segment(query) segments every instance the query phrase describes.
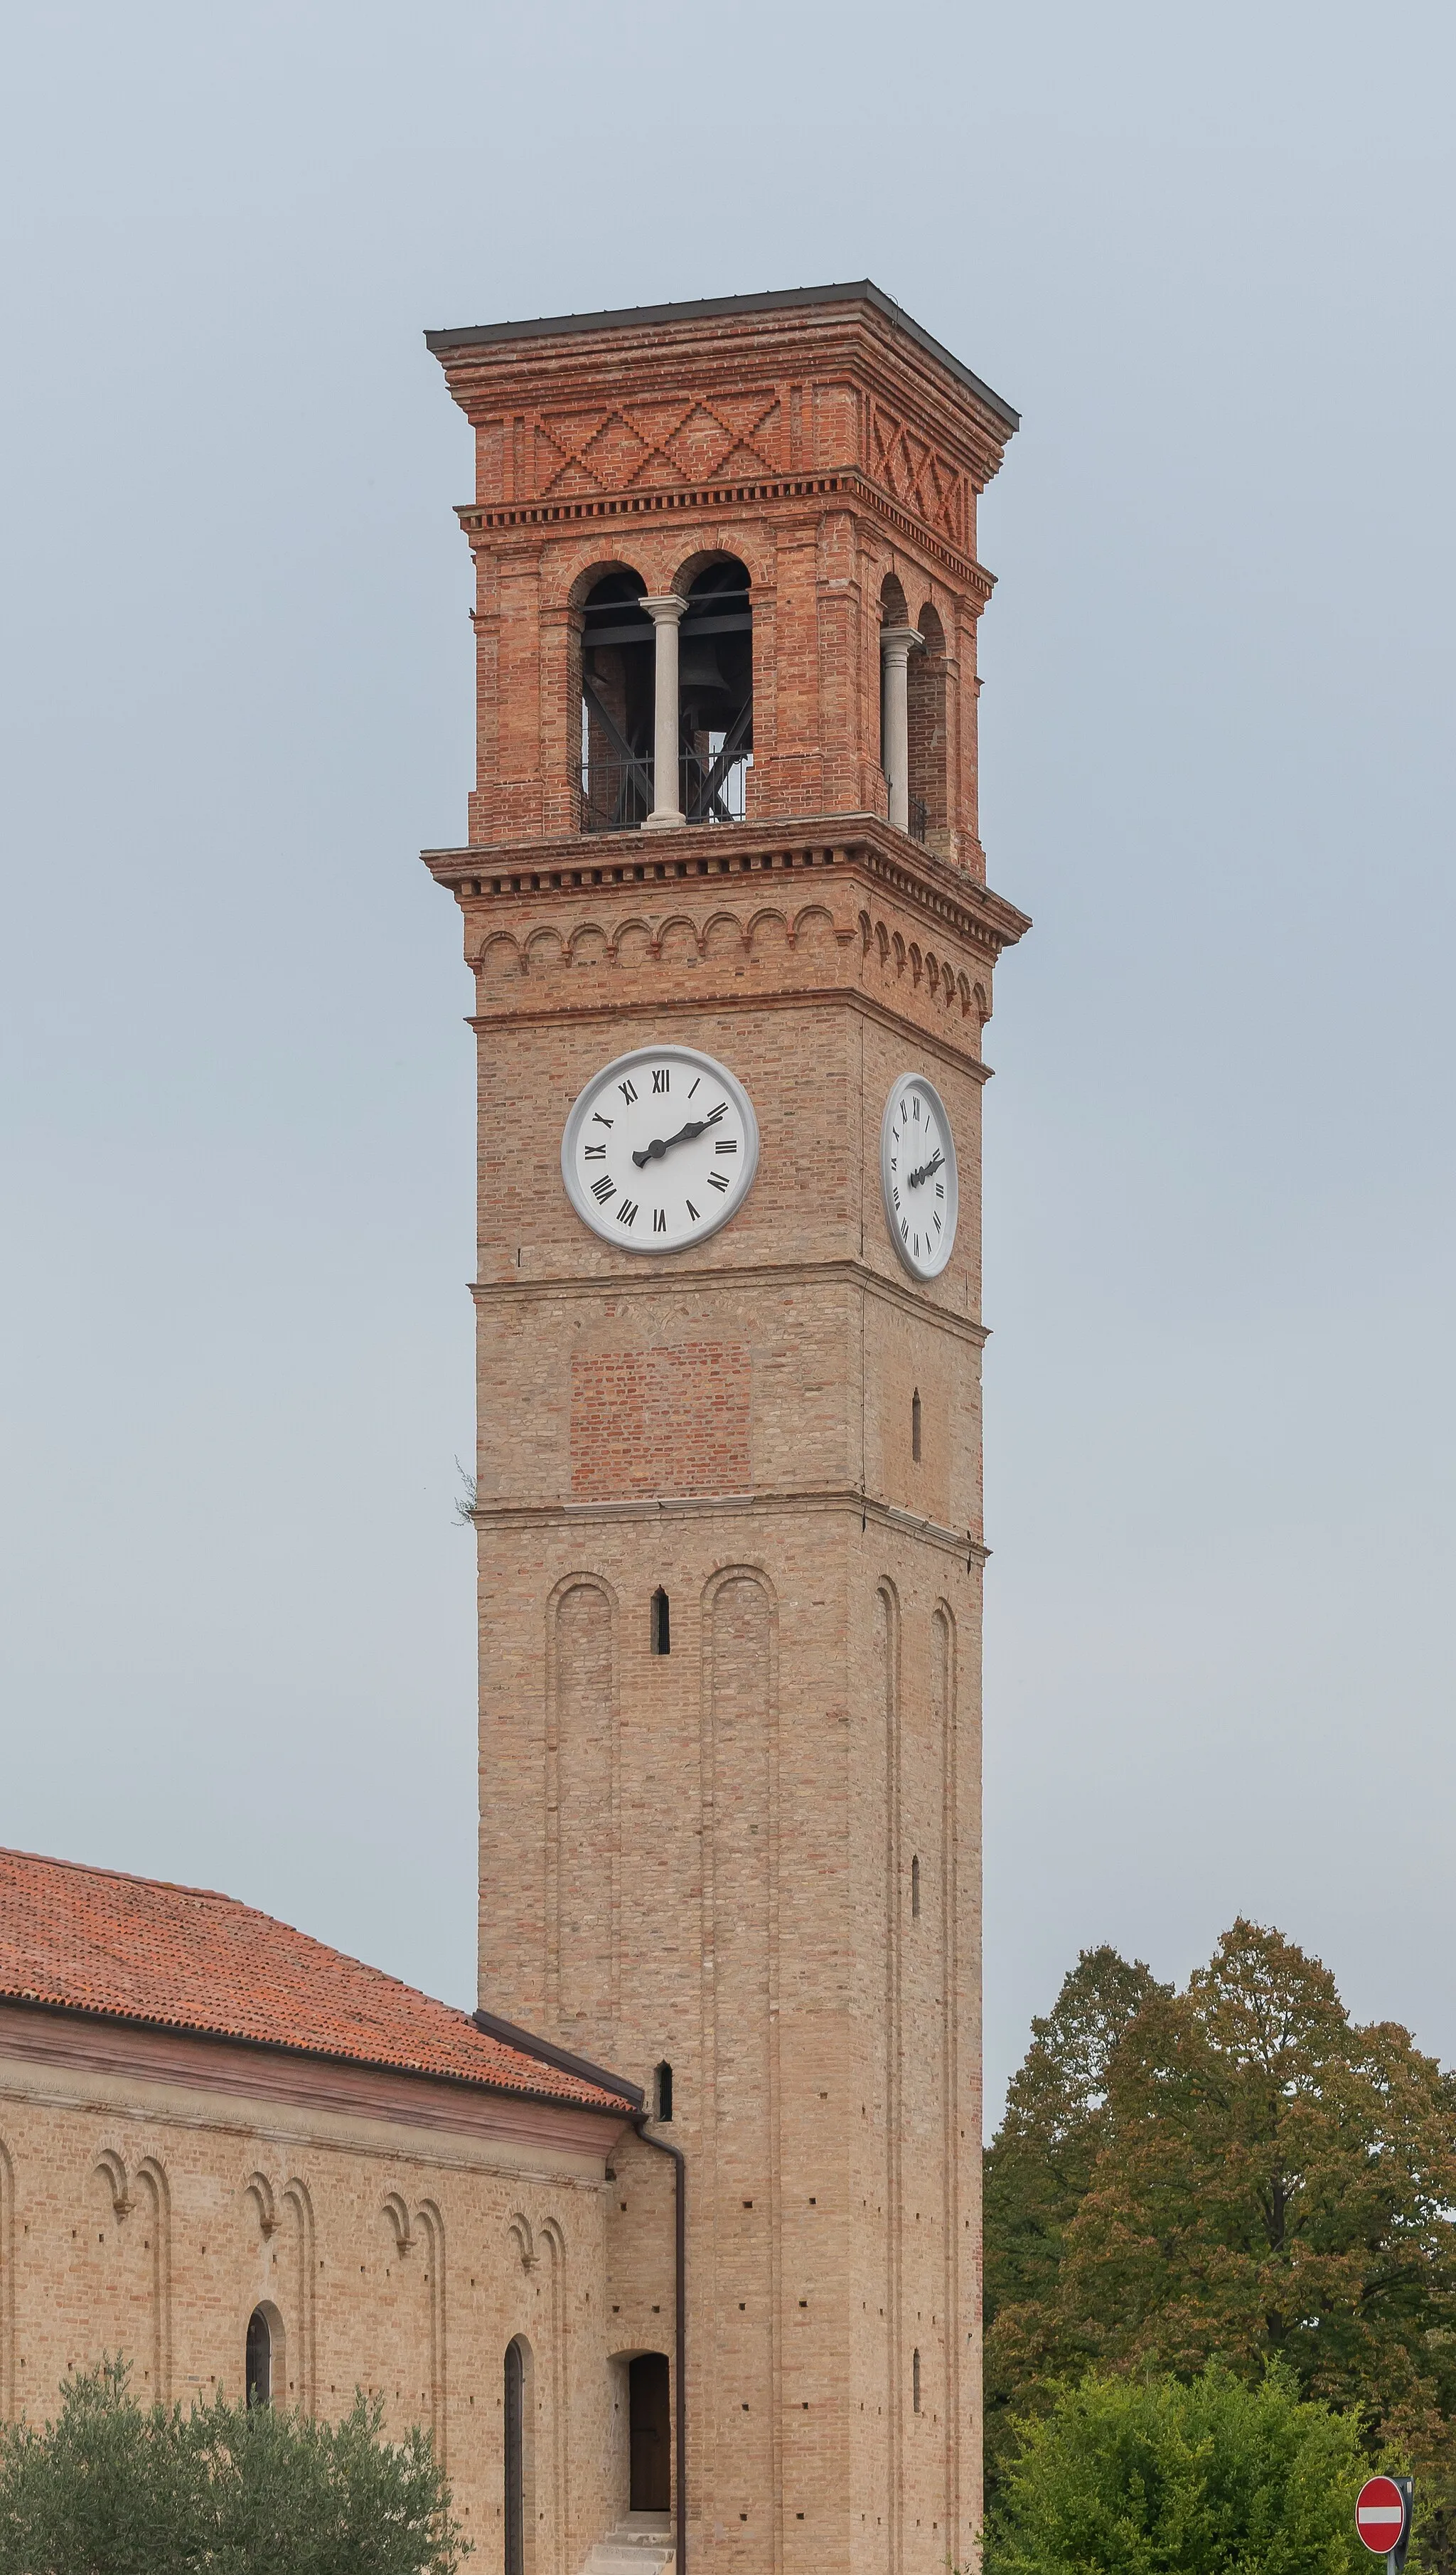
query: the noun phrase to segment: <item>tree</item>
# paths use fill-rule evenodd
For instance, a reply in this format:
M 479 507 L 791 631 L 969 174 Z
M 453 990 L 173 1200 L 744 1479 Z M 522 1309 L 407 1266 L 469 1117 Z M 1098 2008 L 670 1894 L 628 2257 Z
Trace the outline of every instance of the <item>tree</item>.
M 1350 2412 L 1422 2480 L 1428 2501 L 1445 2496 L 1456 2402 L 1456 2084 L 1393 2023 L 1353 2026 L 1327 1970 L 1278 1933 L 1238 1920 L 1181 1995 L 1160 1988 L 1142 2004 L 1111 2051 L 1092 2171 L 1072 2214 L 1059 2224 L 1055 2262 L 995 2311 L 988 2340 L 990 2381 L 1015 2410 L 1051 2402 L 1051 2388 L 1090 2369 L 1195 2373 L 1214 2357 L 1251 2384 L 1278 2358 L 1302 2394 Z M 1447 2556 L 1431 2532 L 1427 2563 Z
M 382 2402 L 357 2395 L 350 2413 L 336 2424 L 317 2423 L 278 2409 L 233 2407 L 221 2398 L 184 2416 L 180 2409 L 141 2408 L 129 2393 L 124 2363 L 112 2362 L 65 2385 L 58 2420 L 39 2431 L 18 2425 L 0 2433 L 0 2575 L 454 2575 L 466 2550 L 428 2434 L 416 2428 L 397 2446 L 381 2439 Z
M 1171 1993 L 1142 1962 L 1128 1963 L 1112 1946 L 1081 1951 L 1048 2016 L 1033 2018 L 1031 2046 L 1009 2089 L 1004 2120 L 984 2160 L 983 2286 L 986 2335 L 984 2408 L 988 2499 L 1012 2437 L 1010 2408 L 1026 2394 L 1019 2317 L 1027 2309 L 1038 2316 L 1054 2298 L 1065 2232 L 1085 2198 L 1108 2133 L 1108 2085 L 1112 2063 L 1125 2032 L 1148 2002 Z M 995 2333 L 997 2319 L 1006 2312 L 1012 2320 L 1010 2332 Z
M 1319 2403 L 1301 2402 L 1292 2373 L 1277 2362 L 1252 2386 L 1213 2362 L 1188 2383 L 1167 2376 L 1117 2379 L 1095 2374 L 1059 2393 L 1048 2415 L 1023 2420 L 1017 2451 L 1007 2466 L 1003 2503 L 986 2536 L 985 2575 L 1350 2575 L 1368 2561 L 1354 2533 L 1352 2505 L 1366 2467 L 1357 2422 Z

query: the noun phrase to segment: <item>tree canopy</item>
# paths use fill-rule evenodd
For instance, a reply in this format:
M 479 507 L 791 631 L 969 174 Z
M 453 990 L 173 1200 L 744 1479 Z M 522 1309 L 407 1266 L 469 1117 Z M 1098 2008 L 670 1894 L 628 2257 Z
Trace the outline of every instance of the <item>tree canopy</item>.
M 191 2410 L 140 2407 L 128 2391 L 125 2365 L 111 2362 L 65 2384 L 58 2418 L 41 2429 L 18 2424 L 0 2431 L 0 2575 L 454 2575 L 466 2550 L 428 2434 L 416 2429 L 396 2446 L 381 2438 L 382 2403 L 359 2396 L 339 2423 L 317 2423 L 279 2409 L 234 2407 L 222 2399 Z
M 1239 1919 L 1178 1994 L 1105 1949 L 1083 1954 L 1033 2041 L 986 2162 L 987 2431 L 993 2486 L 1008 2454 L 1010 2417 L 1054 2403 L 1054 2391 L 1090 2371 L 1168 2371 L 1189 2380 L 1213 2359 L 1251 2386 L 1276 2359 L 1302 2397 L 1328 2401 L 1443 2486 L 1456 2412 L 1456 2083 L 1395 2024 L 1353 2025 L 1327 1970 L 1279 1933 Z
M 1369 2562 L 1353 2530 L 1352 2502 L 1366 2467 L 1357 2422 L 1318 2403 L 1301 2402 L 1292 2372 L 1277 2363 L 1252 2386 L 1213 2362 L 1187 2383 L 1171 2377 L 1115 2379 L 1095 2373 L 1059 2394 L 1046 2415 L 1023 2419 L 1017 2447 L 1007 2465 L 1000 2508 L 987 2534 L 984 2575 L 1350 2575 Z

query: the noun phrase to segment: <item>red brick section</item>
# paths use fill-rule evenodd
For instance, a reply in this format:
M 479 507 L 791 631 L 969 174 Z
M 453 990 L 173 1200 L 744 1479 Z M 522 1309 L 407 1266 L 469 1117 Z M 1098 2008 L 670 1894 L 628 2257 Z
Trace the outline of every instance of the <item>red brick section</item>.
M 621 2097 L 490 2037 L 461 2012 L 224 1895 L 10 1851 L 0 1851 L 0 1997 L 164 2027 L 189 2030 L 551 2098 L 622 2112 Z
M 673 1347 L 573 1356 L 572 1368 L 571 1468 L 575 1498 L 615 1498 L 639 1494 L 741 1493 L 750 1485 L 749 1440 L 750 1357 L 746 1345 L 728 1342 L 695 1342 Z

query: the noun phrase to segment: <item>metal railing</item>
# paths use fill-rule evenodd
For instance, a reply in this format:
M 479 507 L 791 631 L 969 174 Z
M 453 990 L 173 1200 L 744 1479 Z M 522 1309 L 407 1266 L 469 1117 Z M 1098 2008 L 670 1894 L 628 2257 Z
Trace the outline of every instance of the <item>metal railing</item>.
M 908 830 L 910 837 L 923 844 L 927 835 L 927 802 L 924 798 L 911 795 L 908 800 Z
M 587 833 L 640 829 L 655 808 L 655 764 L 652 755 L 598 755 L 594 748 L 592 756 L 582 762 L 574 779 L 580 801 L 580 828 Z M 744 819 L 750 753 L 739 753 L 725 761 L 721 751 L 707 763 L 691 748 L 680 757 L 679 806 L 688 823 L 729 823 Z

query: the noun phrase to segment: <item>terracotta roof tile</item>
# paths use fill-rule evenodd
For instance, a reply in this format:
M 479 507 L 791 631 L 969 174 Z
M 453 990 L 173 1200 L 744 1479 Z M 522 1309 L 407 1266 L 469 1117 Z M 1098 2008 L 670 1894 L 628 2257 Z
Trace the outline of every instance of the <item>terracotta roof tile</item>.
M 487 2034 L 470 2016 L 225 1895 L 0 1849 L 0 1998 L 86 2012 L 559 2099 L 565 2104 L 624 2110 L 622 2096 Z

